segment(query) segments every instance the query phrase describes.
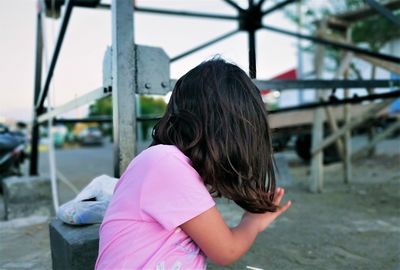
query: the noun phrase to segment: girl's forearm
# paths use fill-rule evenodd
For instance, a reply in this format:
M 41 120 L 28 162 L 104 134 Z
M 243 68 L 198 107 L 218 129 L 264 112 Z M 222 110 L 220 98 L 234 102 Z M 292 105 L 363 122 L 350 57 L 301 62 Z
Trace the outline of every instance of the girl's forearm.
M 228 249 L 224 256 L 221 257 L 219 261 L 215 262 L 222 265 L 227 265 L 231 264 L 237 260 L 248 251 L 251 246 L 255 240 L 258 234 L 258 228 L 254 221 L 244 217 L 238 226 L 231 229 L 231 240 L 228 246 Z

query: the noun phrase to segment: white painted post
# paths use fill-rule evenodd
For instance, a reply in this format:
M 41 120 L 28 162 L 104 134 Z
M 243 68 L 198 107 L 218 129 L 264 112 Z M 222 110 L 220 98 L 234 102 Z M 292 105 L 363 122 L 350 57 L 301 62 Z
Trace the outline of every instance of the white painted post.
M 323 151 L 321 151 L 312 155 L 311 164 L 310 192 L 322 192 L 323 186 Z M 320 106 L 314 112 L 314 116 L 312 132 L 312 150 L 323 142 L 323 110 Z M 324 60 L 324 56 L 325 50 L 323 46 L 318 45 L 316 48 L 314 62 L 316 73 L 316 78 L 321 78 L 323 74 Z M 320 89 L 316 89 L 316 96 L 317 100 L 321 100 L 324 96 L 324 92 Z M 317 32 L 317 36 L 326 29 L 326 21 L 323 21 Z
M 126 1 L 116 0 L 112 0 L 112 76 L 113 120 L 114 152 L 114 176 L 119 178 L 135 155 L 136 151 L 136 108 L 135 95 L 137 88 L 137 84 L 135 76 L 137 68 L 135 62 L 136 55 L 134 44 L 134 30 L 133 1 L 125 0 Z

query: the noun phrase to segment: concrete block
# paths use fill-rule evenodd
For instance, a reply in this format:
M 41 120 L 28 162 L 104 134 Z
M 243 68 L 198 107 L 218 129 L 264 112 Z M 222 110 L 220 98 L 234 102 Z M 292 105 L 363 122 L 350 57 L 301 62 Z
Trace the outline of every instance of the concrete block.
M 48 176 L 23 176 L 21 177 L 13 176 L 4 179 L 2 184 L 4 197 L 4 202 L 5 218 L 6 220 L 34 215 L 45 216 L 50 216 L 53 214 L 51 188 L 50 180 Z
M 86 225 L 75 226 L 63 223 L 60 219 L 54 218 L 49 225 L 52 260 L 52 264 L 53 270 L 90 270 L 94 269 L 96 258 L 97 258 L 99 241 L 99 230 L 100 224 Z

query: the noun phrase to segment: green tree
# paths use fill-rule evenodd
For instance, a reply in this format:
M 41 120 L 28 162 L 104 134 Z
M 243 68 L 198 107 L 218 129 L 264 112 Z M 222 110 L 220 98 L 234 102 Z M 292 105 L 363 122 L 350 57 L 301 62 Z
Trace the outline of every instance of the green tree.
M 151 96 L 147 96 L 141 95 L 139 98 L 140 109 L 139 110 L 141 116 L 155 117 L 162 116 L 166 109 L 166 104 L 163 98 L 155 98 Z M 96 101 L 96 102 L 89 107 L 89 117 L 97 117 L 101 116 L 108 117 L 112 117 L 112 100 L 111 96 Z M 152 129 L 156 122 L 155 120 L 151 121 L 144 121 L 142 124 L 142 129 L 141 131 L 144 139 L 148 139 L 149 130 Z M 108 127 L 104 125 L 101 127 L 104 134 L 112 136 L 112 127 Z
M 111 96 L 109 96 L 104 98 L 97 100 L 94 104 L 90 105 L 89 110 L 88 117 L 112 117 L 112 100 Z M 112 138 L 112 133 L 113 135 L 112 128 L 112 124 L 102 124 L 101 123 L 100 128 L 101 129 L 103 134 Z
M 162 116 L 165 112 L 166 108 L 166 104 L 163 98 L 154 98 L 150 96 L 140 96 L 140 114 L 143 116 L 155 117 Z M 142 128 L 141 132 L 142 132 L 143 139 L 149 139 L 148 137 L 149 131 L 153 128 L 157 121 L 155 120 L 151 120 L 153 121 L 144 121 L 142 124 Z
M 112 116 L 112 100 L 111 96 L 109 96 L 96 101 L 94 104 L 90 105 L 89 110 L 89 117 L 102 116 Z

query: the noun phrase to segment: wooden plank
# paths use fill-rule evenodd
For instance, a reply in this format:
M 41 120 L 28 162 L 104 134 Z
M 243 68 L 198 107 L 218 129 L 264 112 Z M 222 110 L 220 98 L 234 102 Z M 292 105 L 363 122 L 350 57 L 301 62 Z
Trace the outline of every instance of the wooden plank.
M 330 107 L 324 107 L 326 116 L 328 120 L 329 125 L 332 132 L 333 133 L 337 132 L 338 130 L 338 126 L 336 120 L 333 115 L 332 108 Z M 335 143 L 340 157 L 342 160 L 344 156 L 344 147 L 343 142 L 340 137 Z
M 339 66 L 335 73 L 334 79 L 335 78 L 336 79 L 342 77 L 347 71 L 351 62 L 352 57 L 351 53 L 344 52 L 346 53 L 342 54 L 342 58 Z M 335 118 L 332 111 L 332 108 L 328 106 L 329 107 L 324 107 L 324 108 L 328 122 L 333 133 L 337 132 L 338 128 L 338 126 Z M 340 157 L 343 161 L 344 153 L 344 147 L 343 142 L 340 137 L 335 143 Z
M 351 157 L 352 148 L 351 141 L 351 128 L 344 133 L 344 156 L 343 160 L 344 178 L 344 183 L 349 183 L 351 179 L 352 174 Z M 344 105 L 344 112 L 345 126 L 350 126 L 351 122 L 351 115 L 352 113 L 351 108 L 349 104 Z M 349 89 L 345 89 L 344 94 L 345 98 L 349 96 Z
M 386 138 L 394 133 L 395 131 L 400 130 L 400 120 L 398 120 L 392 124 L 384 130 L 374 137 L 374 139 L 362 148 L 360 149 L 352 155 L 352 159 L 357 159 L 363 156 L 368 155 L 369 151 L 373 148 L 380 142 Z
M 312 154 L 311 161 L 311 170 L 310 183 L 309 188 L 311 192 L 322 192 L 323 188 L 323 151 Z M 320 107 L 314 110 L 313 120 L 312 135 L 312 148 L 314 148 L 321 144 L 323 140 L 323 109 Z M 324 65 L 325 47 L 318 45 L 316 49 L 314 60 L 314 64 L 316 72 L 316 77 L 320 79 L 323 75 Z M 317 35 L 318 35 L 326 31 L 326 21 L 322 21 L 321 25 L 317 31 Z M 316 91 L 317 100 L 323 99 L 326 95 L 326 91 Z
M 375 126 L 371 125 L 368 130 L 368 141 L 369 139 L 370 143 L 375 135 L 376 131 Z M 376 74 L 376 65 L 372 64 L 371 71 L 371 79 L 375 78 Z M 369 95 L 371 95 L 375 93 L 375 89 L 373 88 L 368 88 L 367 91 Z M 369 154 L 373 156 L 376 150 L 375 148 L 371 148 Z
M 351 154 L 352 150 L 351 137 L 351 129 L 350 129 L 345 132 L 345 134 L 343 138 L 344 145 L 343 168 L 344 178 L 343 180 L 345 184 L 349 183 L 351 179 L 352 173 Z M 345 126 L 346 125 L 350 125 L 351 121 L 351 108 L 350 104 L 345 104 L 344 109 Z M 346 29 L 346 40 L 350 42 L 351 42 L 351 28 Z M 347 99 L 348 98 L 350 94 L 349 89 L 344 89 L 344 95 Z M 343 77 L 346 78 L 348 77 L 348 65 L 347 67 L 343 73 Z
M 392 72 L 398 74 L 400 74 L 400 66 L 393 63 L 368 56 L 360 54 L 355 54 L 356 57 L 372 64 L 376 66 Z
M 363 60 L 379 67 L 387 70 L 397 74 L 400 74 L 400 66 L 390 62 L 380 59 L 362 54 L 355 53 L 354 55 L 355 57 Z M 334 36 L 331 34 L 323 33 L 321 37 L 331 41 L 341 42 L 347 45 L 354 45 L 353 43 L 340 37 Z
M 314 154 L 319 153 L 317 152 L 322 152 L 323 149 L 331 144 L 338 138 L 344 135 L 347 131 L 359 126 L 379 112 L 389 105 L 390 103 L 394 101 L 394 99 L 388 99 L 378 104 L 373 108 L 369 111 L 363 115 L 340 128 L 336 133 L 332 134 L 327 138 L 319 145 L 314 148 L 313 146 L 311 153 Z
M 269 122 L 272 129 L 276 129 L 293 128 L 301 126 L 310 126 L 313 122 L 313 115 L 314 109 L 309 109 L 305 110 L 293 111 L 287 112 L 283 112 L 269 115 Z M 376 104 L 372 103 L 367 104 L 360 104 L 352 105 L 352 117 L 357 118 L 361 116 L 371 109 Z M 345 116 L 343 112 L 343 105 L 339 106 L 331 107 L 334 118 L 339 121 L 345 121 Z M 378 115 L 382 115 L 387 114 L 387 109 L 383 109 Z M 326 115 L 323 115 L 323 122 L 327 121 Z

